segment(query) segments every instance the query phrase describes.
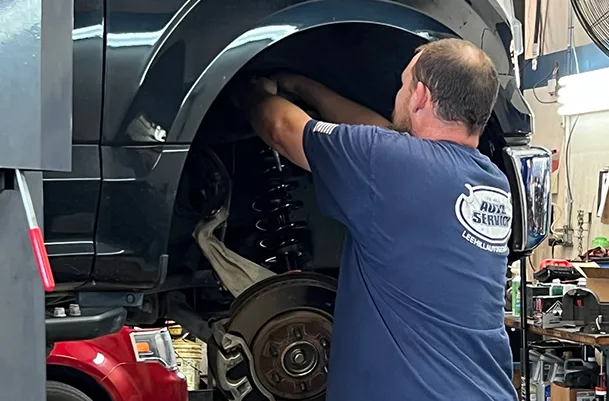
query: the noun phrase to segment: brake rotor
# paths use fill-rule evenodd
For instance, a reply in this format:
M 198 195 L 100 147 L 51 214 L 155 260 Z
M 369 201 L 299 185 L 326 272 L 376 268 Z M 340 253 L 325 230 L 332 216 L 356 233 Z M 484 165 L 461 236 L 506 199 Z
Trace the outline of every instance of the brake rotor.
M 269 392 L 275 396 L 277 400 L 322 401 L 325 395 L 328 358 L 331 343 L 332 321 L 336 291 L 336 280 L 318 273 L 300 272 L 282 274 L 263 280 L 250 287 L 236 299 L 231 308 L 231 317 L 226 326 L 227 332 L 235 334 L 244 339 L 251 351 L 255 373 L 261 385 Z

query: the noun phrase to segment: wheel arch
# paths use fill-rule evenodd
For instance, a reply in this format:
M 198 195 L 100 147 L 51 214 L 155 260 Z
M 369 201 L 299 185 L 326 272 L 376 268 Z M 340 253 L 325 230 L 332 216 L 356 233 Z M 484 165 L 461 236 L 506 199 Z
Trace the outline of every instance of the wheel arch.
M 94 401 L 121 401 L 112 397 L 108 389 L 106 388 L 95 378 L 80 370 L 70 366 L 55 364 L 47 364 L 47 380 L 60 382 L 71 386 L 81 391 L 91 398 Z
M 516 122 L 507 120 L 516 112 L 531 114 L 526 103 L 517 101 L 517 110 L 510 110 L 518 89 L 511 74 L 510 61 L 503 38 L 499 33 L 499 23 L 490 28 L 467 3 L 460 4 L 459 9 L 464 9 L 462 20 L 448 16 L 455 7 L 450 7 L 450 0 L 444 0 L 432 3 L 441 3 L 444 7 L 421 4 L 407 6 L 398 2 L 359 1 L 342 8 L 340 2 L 307 1 L 273 13 L 252 26 L 244 28 L 241 34 L 227 43 L 202 70 L 198 77 L 187 91 L 182 100 L 166 138 L 167 143 L 192 143 L 204 117 L 217 96 L 234 75 L 259 53 L 276 43 L 298 33 L 331 24 L 353 23 L 383 25 L 413 34 L 427 41 L 448 37 L 459 37 L 470 41 L 484 49 L 494 62 L 502 76 L 502 84 L 500 91 L 501 105 L 494 111 L 501 125 L 506 128 L 512 125 L 519 126 L 513 131 L 527 131 L 529 121 Z M 183 6 L 184 14 L 179 20 L 184 24 L 190 24 L 188 14 L 196 15 L 199 7 L 206 7 L 198 3 L 189 7 Z M 176 42 L 169 34 L 161 40 L 154 54 L 163 54 L 162 48 Z M 153 58 L 148 65 L 155 63 Z M 179 30 L 172 27 L 171 32 Z
M 364 24 L 381 25 L 414 35 L 425 41 L 429 41 L 446 37 L 460 37 L 472 41 L 486 51 L 498 67 L 501 83 L 499 98 L 490 125 L 518 135 L 530 132 L 530 110 L 521 94 L 511 73 L 510 64 L 503 37 L 497 33 L 498 28 L 491 29 L 477 12 L 464 3 L 461 7 L 467 9 L 460 25 L 457 18 L 450 18 L 445 14 L 451 12 L 451 8 L 421 4 L 406 6 L 398 2 L 358 1 L 348 8 L 340 7 L 340 3 L 317 1 L 311 1 L 292 6 L 274 13 L 262 19 L 227 44 L 200 73 L 183 98 L 166 138 L 169 143 L 193 143 L 203 120 L 215 100 L 226 85 L 247 63 L 264 50 L 294 35 L 332 24 Z M 190 13 L 195 13 L 202 4 L 188 8 Z M 443 6 L 447 6 L 449 2 L 437 1 Z M 183 22 L 188 24 L 188 16 L 183 16 Z M 437 20 L 428 15 L 439 15 Z M 171 43 L 168 36 L 163 42 Z M 157 54 L 163 53 L 158 49 Z

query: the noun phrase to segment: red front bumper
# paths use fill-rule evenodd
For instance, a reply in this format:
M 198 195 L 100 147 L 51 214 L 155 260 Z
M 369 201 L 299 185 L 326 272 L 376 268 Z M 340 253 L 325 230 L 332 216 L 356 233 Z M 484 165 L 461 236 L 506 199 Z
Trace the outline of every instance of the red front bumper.
M 153 362 L 136 362 L 132 363 L 125 363 L 118 366 L 107 376 L 102 381 L 102 385 L 111 391 L 114 401 L 188 401 L 188 397 L 187 384 L 184 375 L 177 370 L 169 370 L 159 363 Z

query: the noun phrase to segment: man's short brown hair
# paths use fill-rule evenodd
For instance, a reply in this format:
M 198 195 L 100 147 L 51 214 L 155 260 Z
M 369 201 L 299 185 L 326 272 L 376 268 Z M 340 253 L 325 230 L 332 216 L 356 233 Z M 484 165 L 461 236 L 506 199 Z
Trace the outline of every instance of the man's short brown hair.
M 416 51 L 420 55 L 413 68 L 413 86 L 420 82 L 430 89 L 437 116 L 441 119 L 448 122 L 461 122 L 467 127 L 471 135 L 480 134 L 487 124 L 496 101 L 499 87 L 498 74 L 493 63 L 485 52 L 470 42 L 458 39 L 444 39 L 421 45 Z

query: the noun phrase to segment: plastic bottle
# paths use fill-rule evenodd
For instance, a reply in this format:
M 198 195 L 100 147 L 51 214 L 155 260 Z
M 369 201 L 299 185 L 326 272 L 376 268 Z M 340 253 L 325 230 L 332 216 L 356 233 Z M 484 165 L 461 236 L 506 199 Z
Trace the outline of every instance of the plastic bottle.
M 512 294 L 512 312 L 513 316 L 520 316 L 521 310 L 521 293 L 520 291 L 521 279 L 520 275 L 516 274 L 512 279 L 511 286 Z
M 601 386 L 597 386 L 595 389 L 595 401 L 606 401 L 607 392 L 606 388 Z
M 553 296 L 562 296 L 563 294 L 563 286 L 561 283 L 560 279 L 553 279 L 551 284 L 550 291 L 550 295 Z

